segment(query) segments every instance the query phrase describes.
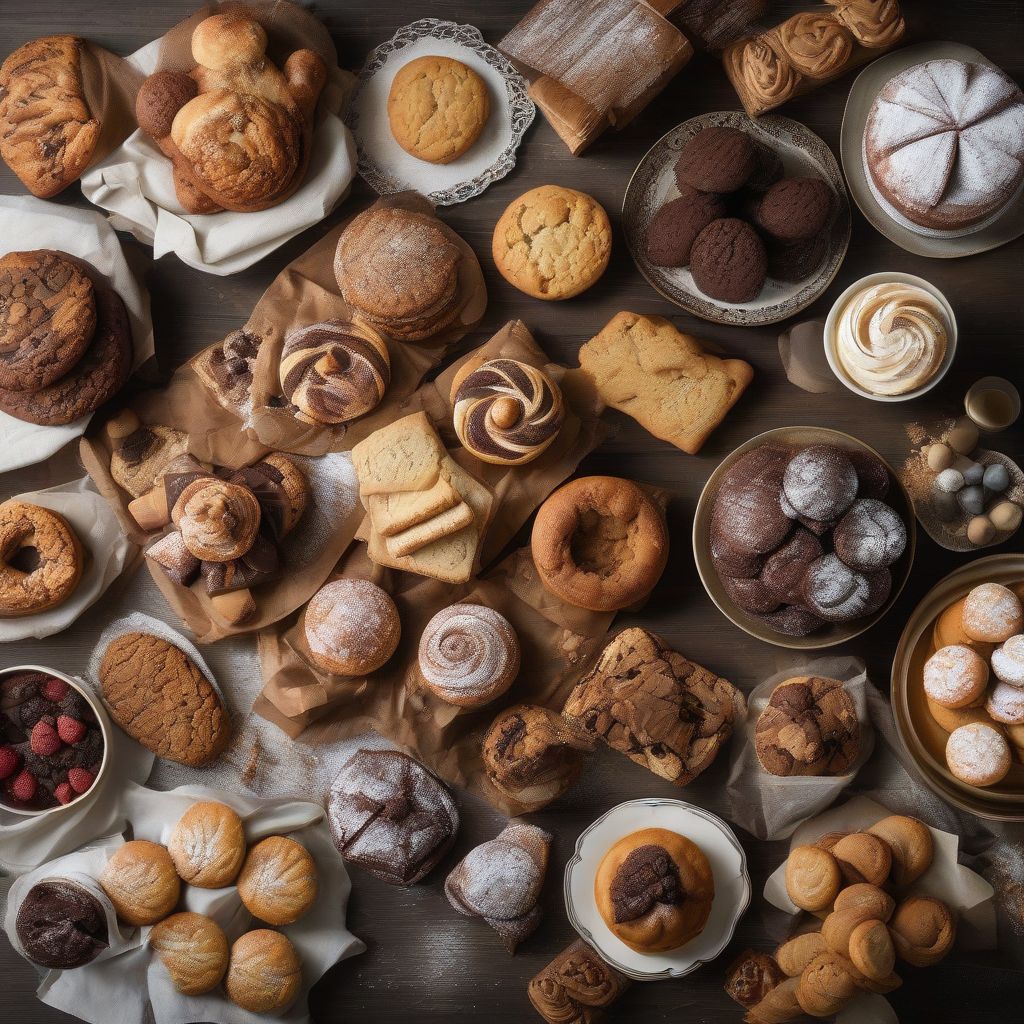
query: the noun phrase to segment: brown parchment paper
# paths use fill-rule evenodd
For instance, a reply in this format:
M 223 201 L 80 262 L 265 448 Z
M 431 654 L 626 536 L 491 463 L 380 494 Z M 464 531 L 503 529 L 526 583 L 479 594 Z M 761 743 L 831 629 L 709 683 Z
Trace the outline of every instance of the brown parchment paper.
M 425 376 L 482 319 L 487 303 L 487 291 L 479 261 L 469 244 L 441 221 L 437 222 L 463 255 L 458 272 L 458 314 L 449 328 L 421 342 L 409 343 L 387 338 L 392 377 L 382 402 L 367 415 L 351 423 L 335 426 L 306 424 L 295 418 L 293 406 L 281 404 L 279 372 L 280 358 L 286 334 L 299 327 L 326 320 L 351 318 L 351 310 L 339 291 L 333 268 L 338 239 L 352 218 L 347 219 L 286 267 L 275 279 L 257 303 L 243 328 L 261 340 L 253 371 L 252 406 L 244 426 L 249 436 L 269 448 L 303 455 L 320 455 L 334 451 L 347 451 L 373 431 L 405 414 L 402 410 Z M 399 207 L 433 216 L 433 205 L 416 193 L 402 193 L 380 199 L 370 207 Z M 197 380 L 205 403 L 219 405 L 210 390 Z M 232 415 L 227 424 L 234 438 L 244 422 Z M 192 364 L 206 353 L 201 353 L 179 372 L 196 379 Z
M 217 614 L 200 580 L 188 588 L 173 583 L 159 566 L 146 559 L 148 569 L 167 601 L 201 644 L 267 627 L 305 603 L 331 573 L 343 551 L 350 545 L 363 514 L 358 499 L 353 471 L 348 457 L 337 455 L 299 461 L 311 484 L 311 507 L 281 545 L 283 570 L 280 578 L 252 590 L 258 612 L 249 622 L 233 627 Z M 256 461 L 269 450 L 238 431 L 236 420 L 217 404 L 200 402 L 198 392 L 204 390 L 198 379 L 175 375 L 167 389 L 139 394 L 128 403 L 143 424 L 161 424 L 186 431 L 190 435 L 189 450 L 199 461 L 235 469 Z M 111 446 L 102 422 L 95 418 L 80 442 L 80 458 L 101 495 L 109 502 L 131 542 L 146 547 L 165 531 L 145 533 L 127 511 L 131 496 L 117 485 L 110 473 Z
M 121 57 L 88 40 L 84 40 L 81 59 L 83 90 L 88 108 L 101 121 L 101 131 L 88 166 L 93 166 L 111 154 L 136 128 L 134 109 L 136 95 L 144 77 L 138 70 Z

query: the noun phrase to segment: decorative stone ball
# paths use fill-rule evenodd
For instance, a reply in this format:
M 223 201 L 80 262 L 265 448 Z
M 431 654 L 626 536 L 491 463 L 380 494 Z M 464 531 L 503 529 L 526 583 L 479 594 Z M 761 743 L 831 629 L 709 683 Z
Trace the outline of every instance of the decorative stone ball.
M 1004 465 L 1000 463 L 994 463 L 984 468 L 983 481 L 984 487 L 990 491 L 996 493 L 1000 493 L 1006 490 L 1010 483 L 1009 473 Z
M 946 444 L 940 443 L 936 443 L 929 447 L 927 453 L 927 462 L 930 469 L 937 473 L 949 468 L 953 464 L 954 458 L 954 453 Z
M 957 493 L 957 497 L 961 507 L 967 513 L 973 516 L 978 516 L 983 512 L 985 500 L 983 487 L 977 485 L 965 487 Z
M 971 544 L 981 546 L 989 543 L 995 538 L 996 529 L 989 517 L 981 514 L 971 519 L 967 528 L 967 537 Z
M 965 487 L 965 481 L 962 473 L 955 469 L 949 468 L 939 473 L 935 481 L 935 485 L 938 490 L 948 493 L 954 493 Z
M 977 447 L 979 436 L 978 429 L 973 422 L 963 417 L 950 432 L 947 439 L 949 446 L 956 452 L 963 455 L 969 455 Z
M 1002 501 L 993 507 L 988 515 L 997 530 L 1001 532 L 1012 532 L 1018 529 L 1024 516 L 1021 507 L 1012 501 Z

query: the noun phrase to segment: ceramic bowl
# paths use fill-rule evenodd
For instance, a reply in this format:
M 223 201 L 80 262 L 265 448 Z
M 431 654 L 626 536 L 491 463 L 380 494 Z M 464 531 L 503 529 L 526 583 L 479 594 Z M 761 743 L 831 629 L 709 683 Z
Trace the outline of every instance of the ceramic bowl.
M 608 963 L 636 981 L 660 980 L 684 977 L 719 955 L 730 942 L 739 921 L 749 905 L 752 890 L 745 854 L 733 831 L 722 819 L 699 807 L 680 800 L 649 798 L 633 800 L 617 805 L 583 831 L 565 870 L 564 891 L 568 919 L 575 929 Z M 598 911 L 594 895 L 594 882 L 599 864 L 610 847 L 625 836 L 645 828 L 664 828 L 686 836 L 700 847 L 709 860 L 714 876 L 715 894 L 709 919 L 702 933 L 677 950 L 645 955 L 632 949 L 613 934 Z
M 81 794 L 67 804 L 59 804 L 52 807 L 34 810 L 13 807 L 0 797 L 0 813 L 7 812 L 24 817 L 40 818 L 49 815 L 56 815 L 79 806 L 82 801 L 97 793 L 109 766 L 111 746 L 111 725 L 106 711 L 101 702 L 91 689 L 80 681 L 56 669 L 38 665 L 19 665 L 0 670 L 0 681 L 14 674 L 29 672 L 41 673 L 60 679 L 81 695 L 93 711 L 100 729 L 104 745 L 103 755 L 100 766 L 92 785 L 85 793 Z
M 844 643 L 862 634 L 882 618 L 897 600 L 909 577 L 916 546 L 916 518 L 912 500 L 893 470 L 877 451 L 853 436 L 832 429 L 812 426 L 796 426 L 773 429 L 748 440 L 722 461 L 705 484 L 694 513 L 693 546 L 696 565 L 703 586 L 720 611 L 735 625 L 756 639 L 784 648 L 804 650 L 822 649 Z M 756 448 L 772 443 L 794 447 L 803 447 L 815 444 L 828 444 L 847 449 L 866 451 L 886 464 L 890 474 L 890 488 L 885 501 L 903 518 L 907 531 L 907 544 L 903 555 L 891 566 L 892 588 L 886 603 L 876 613 L 845 623 L 827 624 L 808 636 L 794 637 L 775 632 L 757 617 L 747 612 L 734 603 L 723 588 L 711 557 L 710 532 L 713 505 L 724 477 L 739 458 Z
M 928 592 L 912 613 L 903 631 L 894 657 L 891 679 L 891 700 L 897 732 L 904 748 L 923 780 L 946 802 L 978 816 L 995 820 L 1024 822 L 1024 766 L 1015 762 L 1004 780 L 995 786 L 984 788 L 972 787 L 953 776 L 946 766 L 944 748 L 948 734 L 932 719 L 921 684 L 924 663 L 933 651 L 931 636 L 934 622 L 944 609 L 981 583 L 992 582 L 1010 585 L 1024 582 L 1024 554 L 1003 553 L 982 558 L 958 569 L 943 579 Z
M 867 276 L 855 282 L 843 291 L 831 308 L 827 316 L 824 329 L 824 351 L 829 366 L 836 377 L 846 388 L 860 396 L 874 401 L 887 403 L 904 402 L 920 397 L 936 386 L 946 374 L 955 359 L 957 340 L 957 323 L 953 309 L 943 293 L 928 281 L 919 277 L 899 272 L 879 272 Z M 932 378 L 920 387 L 898 395 L 879 395 L 863 388 L 848 376 L 840 364 L 835 352 L 835 335 L 839 320 L 846 305 L 855 294 L 877 284 L 898 283 L 916 286 L 935 298 L 946 317 L 947 335 L 947 345 L 943 360 Z

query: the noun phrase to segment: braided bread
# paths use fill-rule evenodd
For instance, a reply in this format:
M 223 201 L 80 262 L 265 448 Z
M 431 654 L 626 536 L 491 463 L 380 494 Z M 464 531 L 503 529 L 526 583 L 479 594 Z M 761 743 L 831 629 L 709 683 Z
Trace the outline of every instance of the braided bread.
M 382 399 L 390 380 L 390 361 L 385 341 L 368 325 L 339 320 L 311 324 L 290 332 L 285 340 L 280 363 L 280 381 L 285 397 L 297 407 L 296 418 L 314 424 L 339 424 L 351 421 L 371 411 Z
M 478 364 L 468 363 L 453 381 L 451 397 L 454 408 L 454 428 L 460 440 L 467 450 L 483 461 L 501 465 L 520 465 L 536 459 L 556 438 L 564 419 L 564 408 L 560 390 L 551 378 L 535 367 L 517 360 L 498 358 Z

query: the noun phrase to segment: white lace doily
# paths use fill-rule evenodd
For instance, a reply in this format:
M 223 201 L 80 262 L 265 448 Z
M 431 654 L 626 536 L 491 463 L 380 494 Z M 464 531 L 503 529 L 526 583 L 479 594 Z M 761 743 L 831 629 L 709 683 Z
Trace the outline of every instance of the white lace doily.
M 371 52 L 359 74 L 359 84 L 348 111 L 347 122 L 357 142 L 359 175 L 381 196 L 413 189 L 440 206 L 459 204 L 482 193 L 490 184 L 503 178 L 515 165 L 516 151 L 537 110 L 527 92 L 527 83 L 506 58 L 485 42 L 476 27 L 430 18 L 405 26 Z M 394 74 L 408 61 L 425 55 L 446 56 L 462 61 L 480 74 L 490 88 L 491 113 L 482 135 L 466 154 L 447 164 L 435 164 L 418 159 L 402 149 L 392 136 L 387 114 L 387 100 Z

